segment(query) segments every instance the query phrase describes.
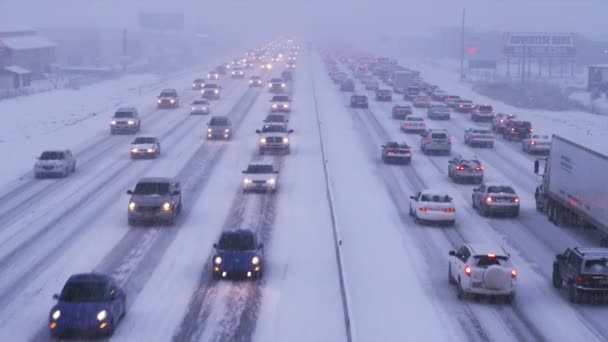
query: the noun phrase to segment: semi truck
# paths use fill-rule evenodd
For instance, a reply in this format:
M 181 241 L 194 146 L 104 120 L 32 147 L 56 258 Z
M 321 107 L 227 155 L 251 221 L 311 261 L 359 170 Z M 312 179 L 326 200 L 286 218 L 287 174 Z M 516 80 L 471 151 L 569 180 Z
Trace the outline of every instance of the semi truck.
M 548 217 L 549 221 L 558 226 L 592 227 L 599 230 L 604 236 L 599 243 L 603 246 L 608 248 L 608 156 L 557 135 L 553 135 L 549 155 L 545 158 L 537 159 L 534 164 L 535 173 L 542 176 L 542 182 L 535 190 L 536 209 Z
M 409 71 L 401 70 L 403 71 L 396 71 L 393 76 L 393 91 L 399 94 L 403 94 L 407 88 L 415 83 L 416 75 Z

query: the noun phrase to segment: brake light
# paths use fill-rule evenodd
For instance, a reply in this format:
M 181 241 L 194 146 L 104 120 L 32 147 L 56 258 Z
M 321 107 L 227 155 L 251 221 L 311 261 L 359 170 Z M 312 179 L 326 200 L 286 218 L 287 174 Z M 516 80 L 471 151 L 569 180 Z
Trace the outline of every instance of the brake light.
M 537 143 L 535 141 L 531 141 L 530 143 L 531 145 L 535 145 Z
M 477 169 L 475 170 L 479 171 L 483 171 L 484 170 L 483 166 L 480 166 L 475 168 Z
M 450 144 L 452 144 L 451 139 L 448 139 L 448 144 L 452 145 Z
M 487 202 L 485 203 L 492 203 L 493 200 L 492 197 L 488 197 L 490 196 L 486 197 L 485 201 Z
M 515 203 L 519 203 L 519 201 L 520 201 L 518 197 L 517 196 L 514 200 Z
M 475 140 L 479 137 L 475 136 L 474 136 L 473 135 L 472 140 Z
M 514 278 L 518 277 L 517 276 L 517 271 L 514 269 L 512 269 L 511 273 L 511 277 Z
M 504 119 L 500 119 L 500 123 L 504 123 Z
M 411 125 L 411 123 L 406 123 L 405 125 L 406 127 L 410 127 Z
M 511 131 L 514 132 L 515 132 L 515 128 L 512 128 Z
M 425 212 L 429 211 L 429 208 L 423 207 L 422 207 L 418 209 L 421 210 L 419 211 Z
M 455 210 L 454 208 L 445 208 L 444 211 L 448 213 L 452 213 L 456 211 Z
M 392 155 L 396 154 L 392 151 L 390 151 L 386 153 L 388 154 L 386 155 Z
M 464 270 L 465 274 L 470 277 L 472 274 L 472 269 L 471 267 L 467 265 Z
M 577 284 L 582 285 L 584 281 L 584 280 L 583 276 L 579 275 L 577 278 Z
M 530 132 L 533 132 L 534 131 L 533 128 L 530 128 Z
M 464 170 L 464 166 L 458 165 L 457 167 L 456 165 L 456 170 Z
M 431 143 L 431 139 L 430 138 L 426 140 L 426 144 L 430 144 Z
M 421 123 L 420 126 L 425 126 L 425 123 Z
M 497 256 L 494 254 L 490 254 L 492 253 L 486 255 L 488 256 L 486 257 L 490 258 L 494 258 Z

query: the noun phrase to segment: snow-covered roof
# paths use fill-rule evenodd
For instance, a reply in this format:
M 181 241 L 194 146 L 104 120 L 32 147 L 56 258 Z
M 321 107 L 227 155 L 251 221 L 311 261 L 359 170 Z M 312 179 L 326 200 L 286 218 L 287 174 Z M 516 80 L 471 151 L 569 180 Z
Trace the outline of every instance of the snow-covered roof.
M 18 66 L 7 66 L 2 69 L 16 74 L 30 74 L 31 72 L 31 71 L 25 68 Z
M 35 35 L 29 36 L 8 37 L 0 38 L 0 42 L 9 49 L 14 50 L 20 50 L 37 49 L 55 47 L 56 45 L 55 43 L 44 37 Z
M 470 243 L 468 244 L 472 251 L 474 255 L 482 255 L 493 254 L 506 257 L 507 253 L 502 246 L 492 243 L 487 243 Z

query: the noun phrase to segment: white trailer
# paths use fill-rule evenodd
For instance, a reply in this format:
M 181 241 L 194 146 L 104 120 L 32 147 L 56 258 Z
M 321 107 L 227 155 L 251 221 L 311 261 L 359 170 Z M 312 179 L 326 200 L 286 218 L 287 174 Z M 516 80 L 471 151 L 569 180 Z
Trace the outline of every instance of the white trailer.
M 393 76 L 393 91 L 399 94 L 403 94 L 407 88 L 415 83 L 415 74 L 409 71 L 396 71 Z
M 536 188 L 535 196 L 536 200 L 536 209 L 548 216 L 549 220 L 557 225 L 590 226 L 600 230 L 608 235 L 608 156 L 595 151 L 559 136 L 553 134 L 549 158 L 536 160 L 535 165 L 535 173 L 539 174 L 543 162 L 542 175 L 542 184 Z M 608 246 L 608 239 L 604 238 L 601 243 Z

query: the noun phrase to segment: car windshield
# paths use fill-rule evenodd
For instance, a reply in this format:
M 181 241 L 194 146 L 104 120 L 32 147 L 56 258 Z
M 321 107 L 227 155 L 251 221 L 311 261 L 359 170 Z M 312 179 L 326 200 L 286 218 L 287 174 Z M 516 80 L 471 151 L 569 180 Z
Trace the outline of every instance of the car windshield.
M 139 137 L 134 140 L 133 144 L 154 144 L 155 142 L 155 138 L 147 137 Z
M 272 99 L 273 102 L 287 102 L 289 101 L 289 97 L 287 96 L 274 96 Z
M 114 116 L 116 118 L 132 118 L 134 116 L 133 112 L 123 111 L 118 111 L 120 112 L 116 112 Z
M 451 203 L 452 199 L 448 195 L 430 194 L 423 194 L 421 197 L 421 201 L 426 202 L 447 203 Z
M 246 171 L 246 173 L 265 173 L 263 174 L 269 173 L 273 173 L 274 170 L 272 165 L 249 165 Z
M 176 95 L 176 93 L 172 92 L 163 92 L 159 95 L 162 97 L 175 97 Z
M 431 138 L 436 139 L 448 139 L 448 137 L 446 133 L 431 133 Z
M 479 110 L 485 112 L 489 112 L 493 111 L 493 107 L 488 105 L 481 105 L 480 107 L 479 105 Z
M 206 89 L 213 89 L 218 88 L 218 85 L 216 84 L 205 84 L 204 87 Z
M 459 104 L 470 104 L 473 102 L 469 100 L 461 100 L 460 99 Z
M 64 152 L 52 151 L 46 151 L 48 152 L 43 152 L 41 156 L 40 155 L 40 160 L 61 160 L 65 159 L 65 155 Z
M 493 133 L 489 130 L 484 130 L 476 129 L 471 131 L 473 132 L 471 133 L 478 134 L 489 134 Z
M 282 115 L 269 115 L 266 117 L 266 121 L 269 122 L 285 122 L 285 117 Z
M 274 78 L 270 80 L 272 81 L 270 82 L 275 83 L 282 83 L 282 79 Z
M 224 233 L 221 237 L 218 246 L 220 250 L 235 251 L 241 251 L 256 250 L 255 245 L 254 238 L 252 234 L 233 233 Z
M 468 168 L 476 168 L 482 164 L 477 160 L 461 160 L 459 164 Z
M 264 125 L 262 131 L 262 132 L 266 133 L 267 132 L 286 132 L 286 130 L 285 126 L 281 125 Z
M 249 79 L 253 80 L 258 80 L 261 78 L 258 76 L 254 76 Z
M 212 126 L 225 126 L 229 125 L 229 122 L 228 118 L 220 117 L 215 117 L 211 119 L 209 125 Z
M 169 193 L 169 183 L 157 182 L 144 182 L 142 183 L 138 183 L 135 188 L 133 193 L 136 195 L 165 195 Z
M 424 121 L 424 119 L 420 117 L 409 117 L 408 116 L 407 121 Z
M 532 135 L 533 140 L 534 139 L 545 140 L 550 140 L 550 137 L 547 135 Z
M 588 273 L 608 275 L 608 258 L 598 258 L 596 259 L 591 259 L 585 260 L 583 267 L 583 271 L 584 273 Z
M 196 83 L 203 83 L 206 82 L 202 79 L 197 79 L 193 82 Z
M 515 194 L 515 192 L 511 187 L 507 186 L 489 186 L 487 192 L 490 193 L 498 193 Z
M 486 255 L 482 255 L 480 256 L 475 256 L 475 258 L 476 266 L 484 268 L 495 265 L 500 265 L 498 266 L 504 265 L 507 261 L 508 259 L 504 256 Z
M 64 287 L 61 293 L 60 300 L 64 302 L 80 303 L 85 302 L 100 302 L 105 301 L 107 287 L 105 282 L 83 282 L 70 282 Z
M 207 105 L 210 104 L 206 101 L 200 100 L 195 100 L 194 102 L 193 100 L 193 105 Z

